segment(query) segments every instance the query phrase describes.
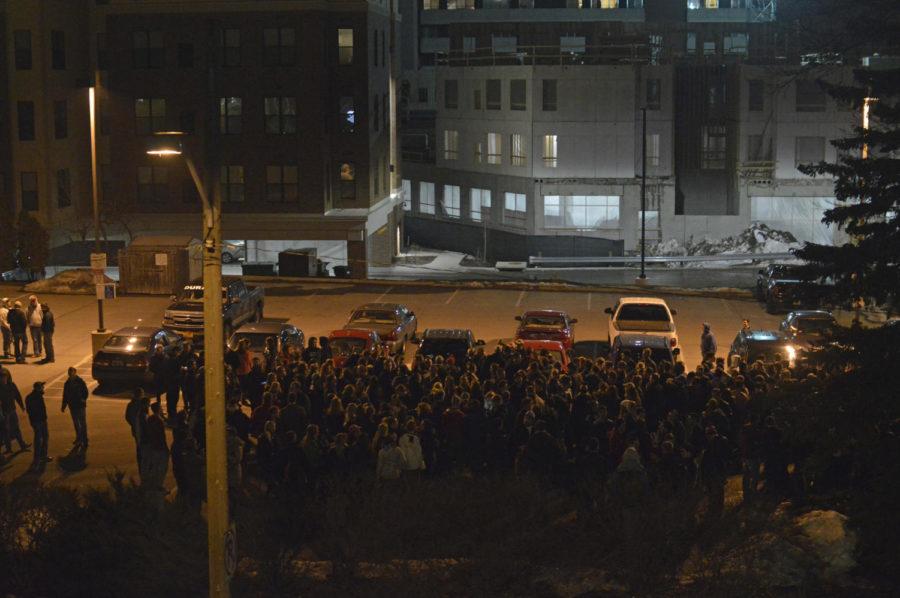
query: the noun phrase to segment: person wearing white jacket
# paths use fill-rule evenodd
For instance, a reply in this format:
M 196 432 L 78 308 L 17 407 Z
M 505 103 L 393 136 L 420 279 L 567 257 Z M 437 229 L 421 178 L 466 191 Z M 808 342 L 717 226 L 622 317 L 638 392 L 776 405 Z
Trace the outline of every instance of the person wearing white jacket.
M 404 473 L 423 471 L 426 467 L 419 438 L 415 433 L 416 425 L 414 420 L 409 420 L 405 426 L 406 432 L 399 438 L 399 447 L 405 458 L 405 462 Z
M 398 447 L 396 443 L 396 436 L 392 434 L 387 436 L 383 440 L 383 444 L 378 454 L 377 460 L 376 477 L 378 481 L 385 480 L 396 480 L 400 478 L 402 472 L 405 468 L 405 459 L 403 453 Z
M 10 358 L 10 351 L 12 344 L 12 335 L 7 318 L 9 310 L 9 299 L 4 297 L 0 302 L 0 334 L 2 334 L 2 358 Z
M 33 357 L 40 357 L 43 352 L 43 337 L 42 333 L 43 313 L 40 303 L 35 295 L 29 296 L 29 304 L 26 313 L 27 322 L 29 327 L 32 341 Z

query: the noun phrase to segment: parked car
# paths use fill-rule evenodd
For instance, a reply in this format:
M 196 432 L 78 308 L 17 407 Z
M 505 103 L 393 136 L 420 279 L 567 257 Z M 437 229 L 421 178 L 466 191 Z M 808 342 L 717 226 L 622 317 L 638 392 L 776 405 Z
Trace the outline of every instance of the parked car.
M 665 300 L 651 297 L 625 297 L 619 299 L 614 306 L 604 310 L 609 315 L 608 322 L 608 341 L 611 348 L 616 338 L 621 334 L 629 333 L 650 336 L 658 336 L 666 339 L 671 348 L 680 348 L 674 317 L 678 312 L 669 308 Z
M 651 359 L 656 363 L 666 362 L 674 364 L 679 360 L 680 349 L 672 346 L 666 337 L 643 334 L 618 334 L 610 348 L 610 359 L 614 364 L 628 354 L 635 362 L 639 359 L 646 348 L 651 350 Z
M 247 287 L 240 277 L 223 277 L 223 326 L 224 336 L 227 340 L 236 328 L 247 322 L 258 322 L 262 320 L 264 307 L 264 291 L 262 287 Z M 165 312 L 163 322 L 165 328 L 174 331 L 191 340 L 196 345 L 202 344 L 203 325 L 203 305 L 204 289 L 202 281 L 195 281 L 185 286 L 179 298 L 173 297 L 171 303 Z
M 387 303 L 371 303 L 360 306 L 353 311 L 345 327 L 349 329 L 367 330 L 375 332 L 392 353 L 403 354 L 406 342 L 414 340 L 417 329 L 417 320 L 415 314 L 404 305 Z
M 810 308 L 821 306 L 828 298 L 831 292 L 832 282 L 825 280 L 805 280 L 800 278 L 799 266 L 782 266 L 759 271 L 757 286 L 758 292 L 765 303 L 767 313 L 773 314 L 782 309 L 789 309 L 795 306 Z M 758 289 L 765 284 L 763 291 Z
M 222 248 L 222 263 L 229 264 L 238 261 L 244 261 L 246 258 L 246 246 L 244 241 L 224 241 Z
M 303 351 L 305 342 L 304 333 L 292 324 L 276 322 L 245 323 L 233 333 L 228 342 L 228 347 L 235 351 L 239 342 L 245 339 L 250 341 L 250 350 L 253 357 L 263 360 L 267 338 L 274 337 L 277 341 L 277 346 L 280 353 L 290 347 L 295 347 Z
M 538 340 L 529 339 L 520 341 L 523 347 L 528 350 L 539 354 L 545 352 L 559 365 L 561 370 L 565 372 L 569 370 L 570 358 L 566 349 L 562 342 L 555 340 Z
M 158 346 L 162 347 L 165 354 L 169 355 L 178 347 L 183 346 L 183 338 L 178 334 L 162 328 L 137 326 L 123 328 L 116 331 L 93 357 L 92 368 L 92 376 L 101 387 L 110 383 L 124 383 L 136 385 L 143 385 L 152 382 L 152 375 L 149 370 L 150 357 L 155 353 Z
M 758 271 L 755 290 L 755 294 L 760 301 L 765 301 L 768 287 L 770 282 L 781 280 L 799 280 L 799 276 L 797 272 L 799 266 L 786 264 L 772 264 Z
M 727 363 L 732 364 L 735 357 L 739 357 L 743 363 L 752 363 L 759 360 L 772 361 L 781 360 L 793 364 L 797 357 L 797 348 L 779 332 L 759 330 L 740 330 L 730 346 Z
M 378 334 L 372 330 L 346 328 L 332 331 L 328 338 L 333 362 L 336 367 L 343 367 L 350 355 L 375 352 L 382 346 L 382 342 Z
M 466 358 L 469 351 L 477 346 L 484 346 L 484 341 L 476 340 L 471 330 L 467 329 L 426 329 L 422 335 L 419 345 L 418 354 L 429 357 L 439 356 L 448 357 L 453 356 L 457 364 L 462 364 Z
M 578 320 L 571 317 L 564 311 L 548 310 L 539 310 L 529 311 L 515 318 L 519 323 L 515 336 L 515 340 L 551 340 L 561 342 L 567 350 L 572 348 L 574 344 L 574 331 L 573 326 Z
M 838 325 L 832 313 L 824 310 L 801 310 L 790 312 L 780 324 L 779 330 L 784 338 L 799 349 L 807 349 L 814 344 L 826 342 L 832 339 Z

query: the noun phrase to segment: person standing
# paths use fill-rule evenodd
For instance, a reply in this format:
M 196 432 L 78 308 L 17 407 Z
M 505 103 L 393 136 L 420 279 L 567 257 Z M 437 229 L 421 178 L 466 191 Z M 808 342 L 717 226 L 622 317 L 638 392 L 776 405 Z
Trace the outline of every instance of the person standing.
M 73 444 L 87 450 L 88 444 L 86 417 L 86 403 L 89 395 L 87 386 L 83 379 L 77 375 L 77 370 L 73 367 L 68 367 L 68 377 L 64 385 L 61 410 L 64 414 L 68 406 L 75 431 L 75 440 Z
M 2 357 L 5 359 L 10 357 L 10 352 L 12 344 L 12 333 L 8 323 L 9 303 L 9 299 L 5 297 L 0 300 L 0 334 L 2 334 Z
M 150 405 L 151 414 L 147 418 L 144 432 L 141 439 L 142 443 L 142 452 L 140 474 L 142 488 L 153 496 L 158 507 L 162 507 L 162 501 L 166 493 L 164 482 L 168 470 L 169 458 L 169 449 L 166 438 L 165 423 L 161 415 L 162 404 L 155 402 Z
M 45 355 L 44 359 L 39 362 L 43 364 L 55 362 L 55 356 L 53 344 L 53 337 L 55 330 L 55 321 L 54 314 L 51 312 L 48 304 L 44 303 L 41 307 L 42 311 L 42 316 L 41 331 L 43 339 L 43 346 Z
M 40 357 L 43 351 L 42 324 L 43 313 L 39 302 L 35 295 L 29 296 L 29 304 L 26 313 L 26 317 L 32 341 L 32 357 Z
M 125 420 L 129 424 L 136 448 L 136 461 L 140 472 L 143 454 L 142 447 L 143 434 L 148 410 L 148 400 L 142 389 L 139 388 L 134 390 L 132 397 L 126 408 L 125 415 Z
M 154 353 L 151 357 L 149 363 L 149 370 L 153 378 L 153 390 L 156 396 L 156 402 L 160 404 L 162 394 L 165 389 L 165 378 L 167 361 L 162 345 L 156 345 Z
M 15 355 L 16 363 L 24 363 L 28 347 L 27 336 L 27 319 L 20 302 L 16 301 L 12 309 L 10 309 L 7 315 L 7 319 L 11 332 Z
M 33 446 L 34 444 L 33 460 L 30 471 L 34 472 L 40 471 L 47 462 L 52 461 L 52 457 L 48 456 L 49 435 L 47 421 L 47 412 L 44 397 L 44 382 L 39 381 L 34 383 L 32 392 L 25 397 L 25 409 L 34 432 Z
M 717 350 L 717 344 L 709 323 L 703 323 L 701 336 L 700 339 L 700 348 L 703 362 L 706 363 L 715 361 Z
M 2 436 L 5 444 L 6 453 L 12 453 L 12 439 L 17 441 L 21 451 L 25 451 L 31 446 L 23 440 L 16 410 L 16 405 L 24 411 L 25 407 L 20 393 L 17 387 L 13 382 L 9 370 L 0 368 L 0 411 L 4 415 L 0 423 L 4 432 Z

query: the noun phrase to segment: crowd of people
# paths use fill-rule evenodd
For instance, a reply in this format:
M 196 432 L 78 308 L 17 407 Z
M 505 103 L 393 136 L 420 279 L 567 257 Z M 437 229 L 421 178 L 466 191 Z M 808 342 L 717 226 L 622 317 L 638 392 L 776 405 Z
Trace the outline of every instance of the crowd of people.
M 326 479 L 352 475 L 385 483 L 404 477 L 449 475 L 457 472 L 530 474 L 576 490 L 594 488 L 630 501 L 650 492 L 674 493 L 691 487 L 705 490 L 713 514 L 723 509 L 726 477 L 743 472 L 745 499 L 761 491 L 785 492 L 789 460 L 778 424 L 766 399 L 782 385 L 808 373 L 780 361 L 728 365 L 712 356 L 690 371 L 681 362 L 654 362 L 649 351 L 617 359 L 575 357 L 566 372 L 549 354 L 534 353 L 517 344 L 502 344 L 494 351 L 474 350 L 460 363 L 451 358 L 415 356 L 410 366 L 400 357 L 379 353 L 353 354 L 340 368 L 334 365 L 328 348 L 312 338 L 305 350 L 279 351 L 273 338 L 260 358 L 244 344 L 226 355 L 226 371 L 229 484 L 234 494 L 246 491 L 248 478 L 265 493 L 313 492 Z M 160 356 L 155 400 L 138 390 L 125 413 L 137 446 L 137 457 L 144 484 L 165 494 L 163 484 L 170 459 L 180 496 L 199 501 L 203 494 L 204 407 L 202 362 L 199 355 L 189 348 L 170 357 Z M 164 428 L 173 427 L 173 443 L 168 447 Z M 709 347 L 708 329 L 700 342 Z
M 41 358 L 39 363 L 43 364 L 55 362 L 53 339 L 55 328 L 55 319 L 48 303 L 41 303 L 35 295 L 30 295 L 27 307 L 23 307 L 21 301 L 12 301 L 7 298 L 0 299 L 0 341 L 2 341 L 2 355 L 4 359 L 14 358 L 16 363 L 25 363 L 28 356 L 29 333 L 32 346 L 31 357 Z

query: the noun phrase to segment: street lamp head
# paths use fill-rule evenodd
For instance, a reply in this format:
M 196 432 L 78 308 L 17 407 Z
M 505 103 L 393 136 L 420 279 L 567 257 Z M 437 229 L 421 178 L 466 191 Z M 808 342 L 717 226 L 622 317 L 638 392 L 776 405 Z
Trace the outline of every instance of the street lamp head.
M 152 138 L 148 144 L 146 151 L 147 155 L 163 157 L 183 155 L 183 147 L 181 139 L 182 132 L 175 131 L 158 133 Z

